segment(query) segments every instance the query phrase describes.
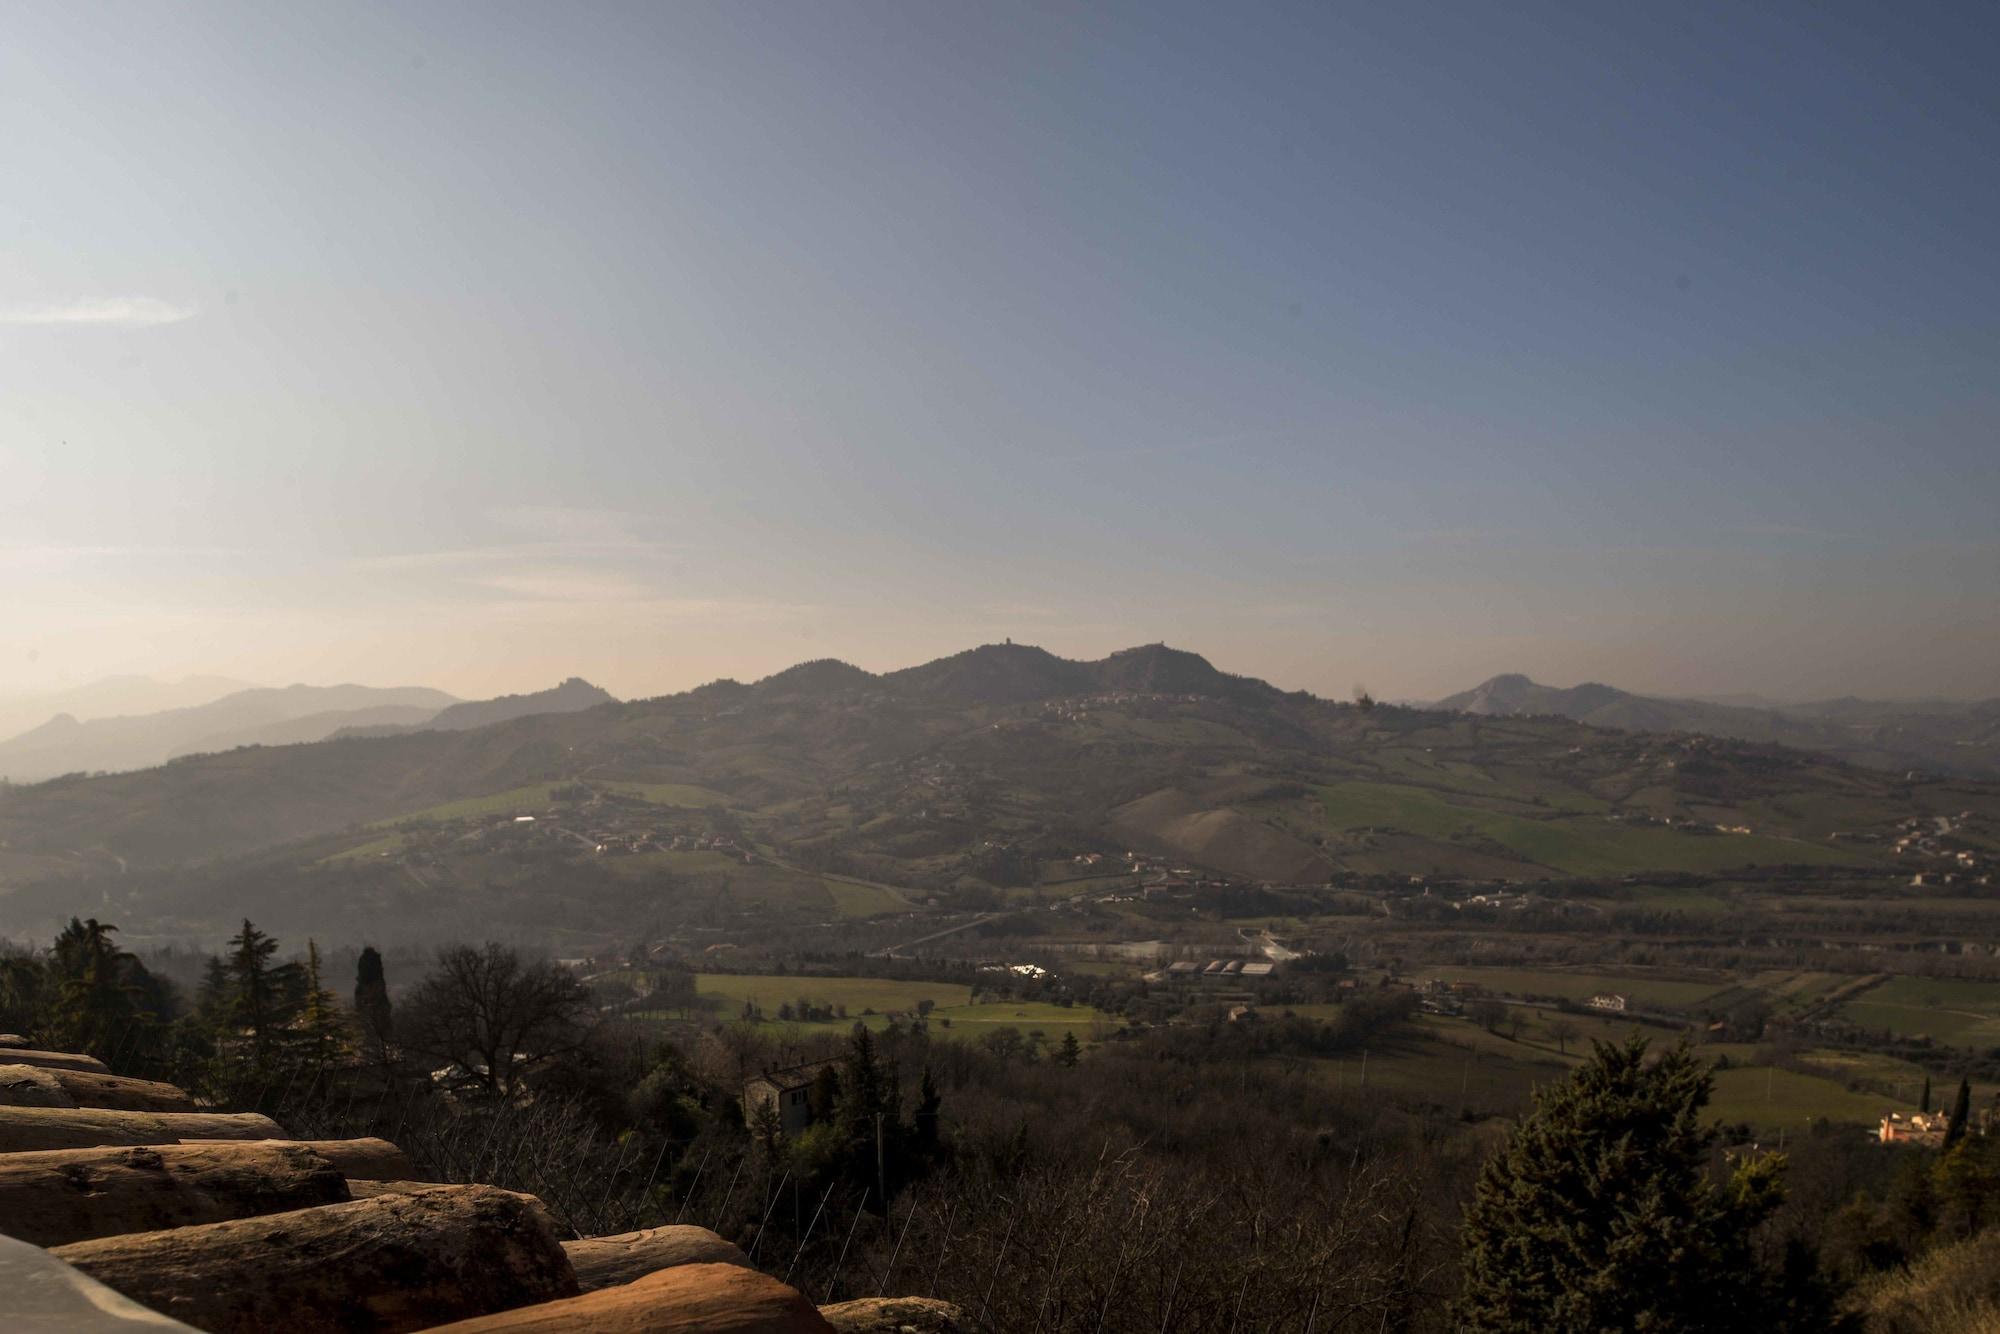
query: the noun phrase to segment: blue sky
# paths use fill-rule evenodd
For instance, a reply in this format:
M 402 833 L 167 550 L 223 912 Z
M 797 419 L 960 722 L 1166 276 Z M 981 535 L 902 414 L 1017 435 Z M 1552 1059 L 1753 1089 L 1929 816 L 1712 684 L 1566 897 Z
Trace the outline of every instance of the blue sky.
M 1503 670 L 1670 692 L 2000 694 L 2000 438 L 2000 20 L 1990 6 L 439 5 L 18 5 L 0 59 L 0 692 L 39 690 L 113 672 L 429 683 L 471 694 L 533 687 L 574 671 L 637 695 L 833 654 L 879 670 L 1007 636 L 1081 656 L 1160 638 L 1291 687 L 1435 696 Z

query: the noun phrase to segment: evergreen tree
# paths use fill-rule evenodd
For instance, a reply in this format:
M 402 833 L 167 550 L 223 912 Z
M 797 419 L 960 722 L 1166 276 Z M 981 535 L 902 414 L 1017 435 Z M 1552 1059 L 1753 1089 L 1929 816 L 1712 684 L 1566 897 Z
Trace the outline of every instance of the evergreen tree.
M 144 1001 L 148 989 L 139 982 L 144 969 L 133 956 L 110 940 L 118 927 L 91 919 L 83 921 L 73 918 L 55 940 L 48 964 L 52 987 L 44 990 L 45 1001 L 52 1002 L 43 1025 L 57 1045 L 68 1050 L 85 1052 L 111 1064 L 129 1043 L 135 1027 L 153 1018 Z
M 206 962 L 204 977 L 197 996 L 197 1017 L 211 1032 L 219 1035 L 232 1028 L 233 1003 L 230 977 L 228 967 L 220 957 L 210 956 Z
M 15 954 L 0 957 L 0 1028 L 7 1032 L 41 1037 L 38 1030 L 45 1022 L 49 1009 L 50 976 L 44 960 L 31 954 Z
M 878 1057 L 874 1036 L 864 1024 L 855 1023 L 850 1039 L 848 1052 L 842 1067 L 834 1124 L 843 1142 L 844 1172 L 854 1184 L 873 1188 L 877 1199 L 885 1199 L 900 1175 L 905 1158 L 907 1131 L 901 1120 L 901 1102 L 895 1066 Z
M 881 1063 L 881 1107 L 892 1126 L 900 1126 L 902 1099 L 900 1084 L 900 1068 L 894 1060 Z
M 783 1143 L 782 1118 L 774 1100 L 764 1099 L 758 1102 L 750 1120 L 749 1129 L 753 1142 L 763 1149 L 767 1156 L 774 1159 L 781 1155 Z
M 2000 1139 L 1990 1136 L 1964 1137 L 1940 1155 L 1930 1174 L 1937 1205 L 1937 1230 L 1954 1241 L 1973 1236 L 2000 1217 Z
M 1785 1328 L 1783 1299 L 1768 1300 L 1780 1279 L 1760 1270 L 1750 1248 L 1750 1232 L 1779 1202 L 1783 1159 L 1767 1156 L 1743 1161 L 1720 1191 L 1707 1180 L 1707 1159 L 1717 1133 L 1701 1121 L 1712 1087 L 1712 1075 L 1683 1044 L 1649 1065 L 1643 1038 L 1596 1046 L 1595 1055 L 1565 1080 L 1537 1092 L 1533 1110 L 1483 1170 L 1464 1221 L 1464 1287 L 1456 1307 L 1457 1330 L 1486 1334 L 1646 1329 L 1664 1334 Z
M 929 1065 L 924 1065 L 921 1074 L 918 1102 L 914 1114 L 914 1135 L 919 1146 L 926 1149 L 935 1146 L 938 1140 L 938 1122 L 942 1099 L 935 1083 Z
M 837 1068 L 831 1064 L 826 1064 L 816 1073 L 808 1094 L 808 1111 L 810 1122 L 820 1124 L 832 1121 L 838 1105 L 841 1085 Z
M 1944 1148 L 1948 1150 L 1964 1138 L 1970 1117 L 1971 1095 L 1968 1081 L 1962 1078 L 1953 1104 L 1944 1138 Z
M 345 1056 L 348 1048 L 348 1022 L 339 1010 L 336 997 L 322 985 L 320 956 L 315 942 L 309 939 L 307 959 L 303 976 L 302 998 L 296 1030 L 302 1056 L 310 1065 L 321 1066 Z
M 1066 1032 L 1060 1045 L 1055 1060 L 1063 1068 L 1075 1068 L 1080 1057 L 1080 1043 L 1073 1032 Z
M 380 953 L 373 945 L 367 945 L 361 952 L 357 964 L 354 1007 L 363 1039 L 371 1055 L 379 1060 L 385 1058 L 387 1044 L 393 1036 L 393 1014 L 386 984 L 386 977 Z
M 1928 1114 L 1931 1110 L 1931 1103 L 1932 1087 L 1930 1078 L 1927 1074 L 1923 1081 L 1920 1099 L 1919 1114 Z
M 249 1040 L 253 1063 L 261 1069 L 269 1066 L 298 1007 L 299 972 L 295 966 L 274 964 L 278 942 L 245 919 L 240 932 L 228 942 L 230 952 L 224 961 L 227 984 L 227 1015 L 234 1032 Z
M 886 1093 L 883 1067 L 877 1056 L 873 1036 L 865 1024 L 857 1023 L 853 1028 L 840 1082 L 839 1118 L 850 1135 L 872 1139 L 874 1134 L 874 1116 L 886 1109 Z

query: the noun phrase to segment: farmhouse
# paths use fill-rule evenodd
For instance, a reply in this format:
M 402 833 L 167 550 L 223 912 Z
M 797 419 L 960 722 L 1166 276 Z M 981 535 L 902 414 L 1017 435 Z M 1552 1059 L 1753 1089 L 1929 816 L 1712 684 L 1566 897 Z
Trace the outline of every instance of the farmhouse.
M 1949 1116 L 1942 1111 L 1933 1113 L 1915 1113 L 1906 1117 L 1899 1113 L 1891 1113 L 1881 1119 L 1878 1137 L 1882 1144 L 1904 1143 L 1941 1148 L 1949 1125 Z
M 1586 1004 L 1591 1008 L 1611 1012 L 1622 1012 L 1628 1009 L 1628 999 L 1624 994 L 1610 993 L 1600 993 L 1590 997 Z
M 767 1105 L 776 1106 L 783 1134 L 795 1137 L 810 1126 L 810 1089 L 823 1068 L 838 1067 L 839 1061 L 818 1061 L 766 1072 L 745 1082 L 741 1101 L 746 1122 L 753 1123 L 760 1108 Z

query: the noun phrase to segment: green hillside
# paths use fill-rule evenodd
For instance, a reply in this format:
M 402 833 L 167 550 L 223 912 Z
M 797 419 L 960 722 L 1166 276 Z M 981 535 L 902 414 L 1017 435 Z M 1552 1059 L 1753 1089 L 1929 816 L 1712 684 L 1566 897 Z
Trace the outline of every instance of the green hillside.
M 1333 878 L 1455 877 L 1526 884 L 1575 878 L 1846 869 L 1891 880 L 1904 874 L 1890 845 L 1904 821 L 1959 820 L 1973 848 L 2000 817 L 1997 789 L 1969 780 L 1911 779 L 1766 745 L 1600 730 L 1560 718 L 1481 717 L 1329 702 L 1218 672 L 1197 656 L 1155 646 L 1080 664 L 1010 644 L 879 677 L 835 664 L 811 664 L 751 686 L 722 682 L 680 695 L 451 731 L 241 749 L 140 772 L 0 789 L 0 931 L 35 932 L 87 893 L 128 924 L 228 922 L 241 884 L 318 914 L 412 913 L 430 920 L 501 903 L 514 923 L 536 890 L 573 911 L 537 904 L 527 919 L 566 931 L 640 915 L 690 918 L 740 907 L 794 921 L 863 920 L 928 904 L 990 906 L 1041 886 L 1046 868 L 1088 853 L 1108 859 L 1102 877 L 1139 862 L 1245 884 L 1320 885 Z

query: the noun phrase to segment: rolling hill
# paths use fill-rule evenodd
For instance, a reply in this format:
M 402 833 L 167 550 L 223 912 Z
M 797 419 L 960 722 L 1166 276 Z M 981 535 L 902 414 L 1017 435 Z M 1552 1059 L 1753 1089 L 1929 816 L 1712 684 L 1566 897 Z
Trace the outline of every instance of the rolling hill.
M 574 712 L 617 701 L 608 692 L 580 678 L 571 677 L 550 690 L 452 704 L 421 724 L 427 730 L 468 730 L 532 715 Z
M 2000 788 L 1967 779 L 1911 779 L 1769 744 L 1606 730 L 1556 716 L 1485 715 L 1330 702 L 1220 672 L 1199 656 L 1153 644 L 1084 663 L 1005 643 L 880 676 L 832 661 L 806 664 L 753 684 L 722 681 L 677 695 L 522 717 L 464 730 L 420 730 L 187 757 L 163 768 L 0 790 L 0 931 L 37 931 L 82 898 L 133 930 L 225 922 L 249 906 L 296 931 L 384 921 L 547 930 L 665 915 L 704 921 L 746 911 L 797 920 L 897 907 L 919 896 L 971 907 L 1028 889 L 1087 854 L 1242 882 L 1323 886 L 1329 879 L 1473 878 L 1527 883 L 1662 873 L 1908 876 L 1891 843 L 1901 822 L 1944 819 L 1984 840 L 2000 818 Z
M 1744 703 L 1642 696 L 1593 682 L 1566 688 L 1543 686 L 1521 674 L 1506 674 L 1424 707 L 1487 716 L 1559 716 L 1601 727 L 1635 731 L 1698 733 L 1818 751 L 1875 767 L 1932 769 L 1986 777 L 2000 777 L 2000 699 L 1977 701 L 1870 701 L 1852 698 L 1794 704 Z

